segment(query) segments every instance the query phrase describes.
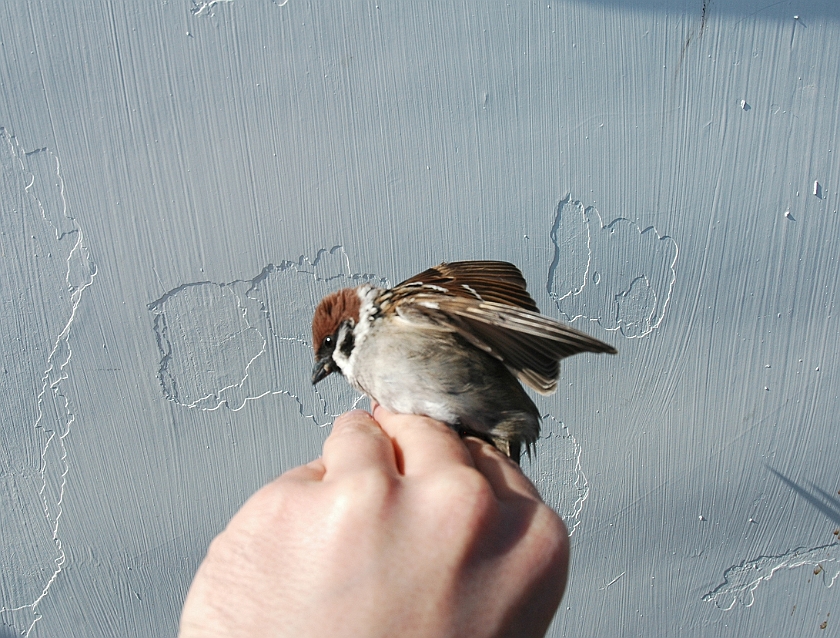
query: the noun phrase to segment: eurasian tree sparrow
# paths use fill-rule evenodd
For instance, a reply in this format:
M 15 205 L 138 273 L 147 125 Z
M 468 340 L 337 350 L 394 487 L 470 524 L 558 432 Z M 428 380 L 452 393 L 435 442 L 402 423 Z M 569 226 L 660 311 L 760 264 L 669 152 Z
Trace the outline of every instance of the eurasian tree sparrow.
M 518 463 L 522 444 L 529 450 L 539 435 L 540 414 L 516 378 L 543 395 L 556 391 L 560 359 L 582 352 L 617 353 L 613 347 L 541 314 L 526 289 L 526 283 L 520 271 L 510 263 L 494 261 L 465 261 L 439 264 L 387 290 L 367 284 L 354 288 L 346 288 L 324 297 L 315 311 L 312 328 L 316 362 L 312 377 L 313 385 L 335 371 L 342 373 L 351 385 L 392 412 L 425 415 L 446 423 L 461 433 L 489 440 Z

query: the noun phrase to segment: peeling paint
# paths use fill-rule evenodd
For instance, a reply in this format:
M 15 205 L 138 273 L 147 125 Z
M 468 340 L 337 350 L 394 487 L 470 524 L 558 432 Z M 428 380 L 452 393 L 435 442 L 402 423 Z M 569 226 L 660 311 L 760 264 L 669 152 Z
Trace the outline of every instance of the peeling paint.
M 547 413 L 542 417 L 541 434 L 535 446 L 535 453 L 527 460 L 523 461 L 523 470 L 535 484 L 544 501 L 550 506 L 563 518 L 570 535 L 574 534 L 581 522 L 581 514 L 590 492 L 589 482 L 582 468 L 582 447 L 570 432 L 566 424 Z
M 799 547 L 779 555 L 761 556 L 728 568 L 723 574 L 724 582 L 703 596 L 703 601 L 712 602 L 719 608 L 727 611 L 733 609 L 736 605 L 751 607 L 755 601 L 755 591 L 764 583 L 770 581 L 775 573 L 783 569 L 789 570 L 804 567 L 812 568 L 814 576 L 819 576 L 824 585 L 830 589 L 840 574 L 840 543 L 836 543 L 810 548 Z
M 662 235 L 653 227 L 642 228 L 627 218 L 616 218 L 605 225 L 598 210 L 591 206 L 587 207 L 569 195 L 558 204 L 551 236 L 555 249 L 555 256 L 548 273 L 548 291 L 560 311 L 572 321 L 582 318 L 597 322 L 607 330 L 620 330 L 623 335 L 630 338 L 644 337 L 661 324 L 669 304 L 676 279 L 677 244 L 671 236 Z
M 375 275 L 356 273 L 350 270 L 348 257 L 340 245 L 329 250 L 323 249 L 311 260 L 305 257 L 266 266 L 255 278 L 227 283 L 195 282 L 178 286 L 147 306 L 154 316 L 153 328 L 160 355 L 157 373 L 164 396 L 182 407 L 213 411 L 223 406 L 237 412 L 249 401 L 271 395 L 285 395 L 298 403 L 301 415 L 321 425 L 331 423 L 334 417 L 357 404 L 360 397 L 341 379 L 328 379 L 318 387 L 311 386 L 309 370 L 301 368 L 299 362 L 312 360 L 311 329 L 312 312 L 321 298 L 333 290 L 369 283 L 387 287 L 387 281 Z
M 24 153 L 15 137 L 0 127 L 0 238 L 5 267 L 2 280 L 3 302 L 15 304 L 20 313 L 47 312 L 42 321 L 32 320 L 24 326 L 2 325 L 2 332 L 11 357 L 4 359 L 4 372 L 22 363 L 16 358 L 46 356 L 45 366 L 39 380 L 18 368 L 15 375 L 18 396 L 33 396 L 35 411 L 29 424 L 21 417 L 30 413 L 27 408 L 4 415 L 4 457 L 0 466 L 0 503 L 10 516 L 0 517 L 0 538 L 15 539 L 28 527 L 32 541 L 26 548 L 10 542 L 0 543 L 0 562 L 3 566 L 4 587 L 0 601 L 0 619 L 27 636 L 41 617 L 38 607 L 64 566 L 66 556 L 59 529 L 70 462 L 65 444 L 75 418 L 75 407 L 68 391 L 69 365 L 72 356 L 71 329 L 85 289 L 92 284 L 96 269 L 81 231 L 66 202 L 58 157 L 46 148 Z M 39 352 L 29 333 L 41 325 L 40 343 L 52 343 L 49 351 Z M 35 464 L 21 464 L 19 458 L 32 458 L 33 447 L 37 451 Z M 37 352 L 24 354 L 32 346 Z
M 214 10 L 217 5 L 224 4 L 233 4 L 234 0 L 190 0 L 191 4 L 190 11 L 194 16 L 210 16 L 214 15 Z M 288 0 L 270 0 L 275 6 L 282 7 L 288 3 Z

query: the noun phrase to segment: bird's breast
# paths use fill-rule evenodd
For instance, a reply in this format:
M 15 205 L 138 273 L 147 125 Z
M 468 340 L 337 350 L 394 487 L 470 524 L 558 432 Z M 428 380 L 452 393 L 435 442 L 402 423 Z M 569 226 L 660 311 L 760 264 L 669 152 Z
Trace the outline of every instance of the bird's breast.
M 519 383 L 502 362 L 471 345 L 456 333 L 433 328 L 417 328 L 401 319 L 379 321 L 357 346 L 351 375 L 347 375 L 351 383 L 391 411 L 402 413 L 421 414 L 452 424 L 460 423 L 479 431 L 490 432 L 506 414 L 518 413 L 538 429 L 538 414 L 534 405 Z

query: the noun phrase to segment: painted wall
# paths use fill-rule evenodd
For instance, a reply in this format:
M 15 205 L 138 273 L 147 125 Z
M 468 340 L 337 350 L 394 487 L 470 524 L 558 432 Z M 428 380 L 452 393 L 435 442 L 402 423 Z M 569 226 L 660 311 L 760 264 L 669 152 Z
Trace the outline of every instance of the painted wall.
M 840 9 L 834 0 L 697 2 L 321 2 L 266 0 L 137 2 L 12 0 L 0 4 L 0 393 L 0 636 L 161 636 L 174 634 L 183 596 L 207 545 L 249 494 L 282 471 L 317 456 L 332 418 L 358 399 L 336 378 L 313 390 L 308 326 L 313 305 L 327 291 L 362 280 L 396 282 L 444 259 L 499 258 L 520 264 L 542 309 L 618 346 L 619 357 L 580 356 L 565 364 L 559 392 L 539 404 L 547 415 L 535 459 L 524 467 L 573 529 L 573 571 L 550 636 L 807 636 L 836 634 L 840 613 L 835 582 L 840 571 L 838 288 L 840 277 Z

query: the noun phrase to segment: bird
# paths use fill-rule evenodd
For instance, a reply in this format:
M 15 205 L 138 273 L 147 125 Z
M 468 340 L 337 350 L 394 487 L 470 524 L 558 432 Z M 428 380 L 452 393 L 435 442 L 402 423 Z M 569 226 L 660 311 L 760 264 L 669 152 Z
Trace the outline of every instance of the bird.
M 561 359 L 582 352 L 618 354 L 614 347 L 542 314 L 528 292 L 525 279 L 516 265 L 501 261 L 458 261 L 434 266 L 389 289 L 367 284 L 339 290 L 322 298 L 313 315 L 312 332 L 315 363 L 312 375 L 313 385 L 337 371 L 357 390 L 392 412 L 427 416 L 445 423 L 463 436 L 475 436 L 489 442 L 519 464 L 523 445 L 529 455 L 540 431 L 540 412 L 521 384 L 545 396 L 556 392 Z

